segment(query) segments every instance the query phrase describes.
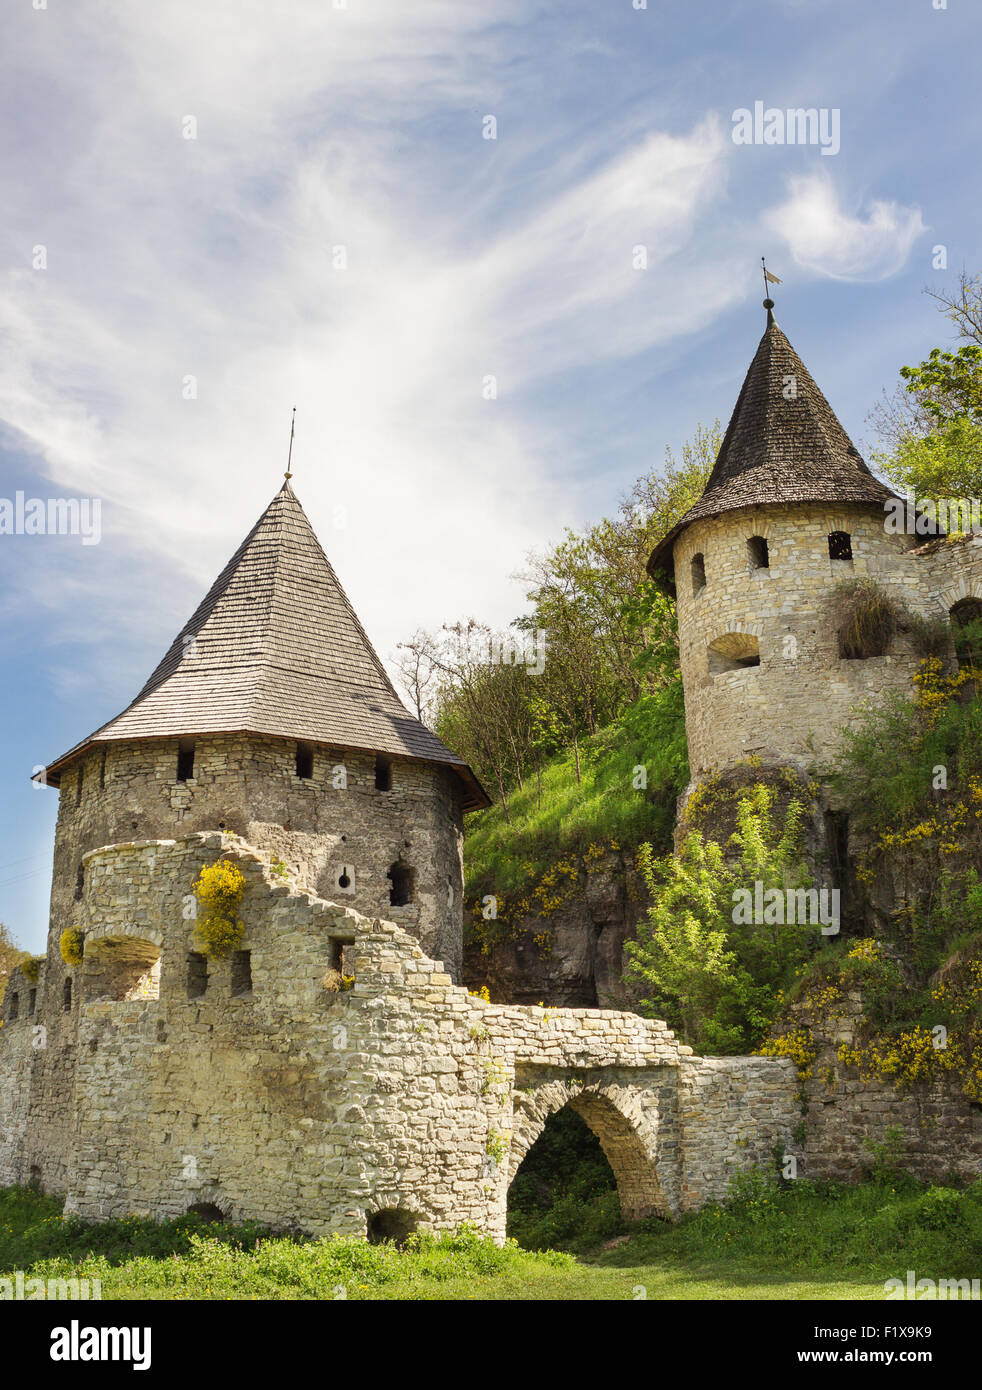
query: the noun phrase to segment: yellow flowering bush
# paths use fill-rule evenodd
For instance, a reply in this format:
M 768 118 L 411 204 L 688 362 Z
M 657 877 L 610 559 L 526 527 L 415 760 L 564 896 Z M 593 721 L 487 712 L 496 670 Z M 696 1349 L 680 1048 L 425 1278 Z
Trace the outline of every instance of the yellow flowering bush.
M 80 928 L 74 927 L 62 932 L 59 943 L 61 956 L 67 965 L 73 968 L 78 968 L 82 964 L 84 948 L 84 934 Z
M 793 1060 L 798 1070 L 799 1079 L 806 1080 L 810 1078 L 817 1053 L 808 1030 L 798 1027 L 778 1036 L 767 1038 L 757 1049 L 756 1055 L 771 1056 L 786 1056 Z
M 239 907 L 245 888 L 244 876 L 236 864 L 228 860 L 219 860 L 210 865 L 203 866 L 192 890 L 200 905 L 194 933 L 195 945 L 201 953 L 214 959 L 225 958 L 238 948 L 244 936 L 244 925 L 239 916 Z

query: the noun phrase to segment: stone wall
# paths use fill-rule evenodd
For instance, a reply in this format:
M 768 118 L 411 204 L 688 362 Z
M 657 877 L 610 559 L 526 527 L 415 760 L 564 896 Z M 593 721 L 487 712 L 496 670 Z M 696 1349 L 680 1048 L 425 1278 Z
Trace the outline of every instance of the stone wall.
M 315 747 L 310 779 L 296 776 L 296 745 L 289 741 L 249 736 L 213 736 L 197 738 L 192 779 L 177 781 L 177 741 L 164 739 L 96 746 L 63 775 L 56 832 L 45 987 L 38 1017 L 47 1030 L 47 1046 L 32 1066 L 32 1122 L 43 1183 L 64 1191 L 68 1175 L 70 1119 L 75 1072 L 74 1048 L 78 1030 L 77 1000 L 66 1013 L 62 1002 L 69 975 L 58 950 L 61 932 L 78 924 L 84 892 L 84 855 L 106 844 L 221 827 L 245 837 L 285 865 L 294 882 L 373 914 L 383 913 L 421 941 L 428 952 L 443 959 L 455 980 L 460 973 L 462 916 L 462 813 L 458 783 L 448 769 L 404 759 L 391 759 L 391 791 L 376 791 L 374 754 Z M 414 871 L 413 901 L 401 907 L 390 904 L 389 867 L 400 861 Z
M 177 780 L 178 741 L 162 739 L 133 743 L 111 743 L 90 752 L 63 776 L 56 832 L 51 937 L 73 924 L 83 854 L 102 845 L 220 828 L 237 834 L 284 862 L 296 881 L 305 888 L 346 903 L 368 915 L 384 915 L 417 937 L 427 951 L 445 960 L 455 977 L 459 977 L 462 900 L 462 816 L 457 778 L 444 767 L 391 758 L 391 790 L 375 790 L 375 754 L 316 747 L 311 776 L 297 777 L 295 743 L 249 735 L 214 735 L 195 740 L 193 777 L 184 783 Z M 413 901 L 401 907 L 391 904 L 389 868 L 400 861 L 414 874 Z
M 706 1070 L 663 1024 L 626 1013 L 487 1004 L 463 990 L 397 925 L 332 904 L 270 873 L 267 854 L 222 834 L 195 834 L 176 840 L 121 844 L 88 854 L 81 914 L 87 954 L 75 980 L 78 1029 L 66 1209 L 94 1219 L 141 1211 L 162 1218 L 208 1202 L 235 1219 L 253 1218 L 284 1229 L 365 1235 L 380 1211 L 437 1230 L 472 1222 L 499 1239 L 504 1235 L 508 1185 L 519 1163 L 550 1114 L 569 1102 L 592 1124 L 609 1156 L 627 1214 L 672 1216 L 724 1191 L 732 1172 L 787 1141 L 796 1116 L 794 1068 L 784 1059 L 718 1059 Z M 242 908 L 253 989 L 236 995 L 230 961 L 210 963 L 204 996 L 189 998 L 188 958 L 193 945 L 188 892 L 202 865 L 224 854 L 237 861 L 248 882 Z M 39 1134 L 17 1098 L 16 1081 L 0 1161 L 9 1180 L 25 1181 L 39 1161 Z M 27 1055 L 28 1020 L 17 1019 L 0 1032 L 1 1064 L 17 1079 L 44 1054 Z M 341 951 L 355 981 L 349 990 L 329 989 Z M 118 994 L 105 958 L 112 945 L 119 949 Z M 150 985 L 133 993 L 136 966 Z
M 956 1080 L 916 1085 L 906 1090 L 875 1080 L 864 1080 L 857 1068 L 843 1065 L 837 1057 L 840 1042 L 853 1046 L 861 1036 L 864 1023 L 862 996 L 854 990 L 836 1004 L 835 1011 L 816 1021 L 809 1017 L 810 1032 L 816 1053 L 810 1076 L 804 1084 L 805 1118 L 804 1172 L 808 1178 L 855 1182 L 872 1166 L 873 1155 L 867 1143 L 887 1145 L 902 1168 L 924 1181 L 977 1181 L 982 1171 L 982 1106 L 967 1100 Z M 900 1130 L 900 1145 L 892 1145 L 888 1130 Z

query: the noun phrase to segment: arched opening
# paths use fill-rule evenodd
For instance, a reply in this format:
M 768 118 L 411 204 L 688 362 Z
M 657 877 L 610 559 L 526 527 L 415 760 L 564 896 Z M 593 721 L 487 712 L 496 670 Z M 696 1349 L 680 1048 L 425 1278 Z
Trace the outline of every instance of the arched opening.
M 965 598 L 953 605 L 949 614 L 952 631 L 952 635 L 959 667 L 965 669 L 982 670 L 982 600 L 974 598 Z
M 652 1095 L 640 1096 L 633 1084 L 625 1088 L 605 1083 L 594 1084 L 545 1068 L 516 1069 L 516 1101 L 510 1150 L 510 1182 L 514 1181 L 539 1139 L 547 1134 L 555 1137 L 537 1150 L 530 1172 L 537 1182 L 557 1162 L 568 1165 L 566 1175 L 560 1167 L 560 1183 L 572 1181 L 569 1165 L 588 1164 L 582 1178 L 587 1187 L 593 1182 L 596 1202 L 583 1204 L 582 1195 L 561 1194 L 558 1209 L 547 1204 L 538 1238 L 556 1244 L 561 1220 L 576 1227 L 568 1247 L 588 1248 L 626 1224 L 654 1216 L 671 1220 L 675 1210 L 663 1185 L 663 1176 L 657 1154 L 660 1106 L 651 1104 Z M 528 1213 L 529 1194 L 524 1183 L 518 1190 L 516 1209 Z M 616 1200 L 611 1196 L 607 1171 L 598 1161 L 598 1145 L 616 1186 Z M 667 1136 L 670 1183 L 675 1151 Z M 522 1226 L 522 1218 L 516 1216 L 511 1224 Z M 583 1125 L 593 1137 L 584 1136 Z
M 226 1219 L 225 1215 L 218 1206 L 212 1203 L 203 1202 L 194 1204 L 188 1208 L 187 1215 L 194 1215 L 209 1223 L 223 1223 Z
M 418 1228 L 418 1218 L 414 1213 L 402 1208 L 386 1208 L 368 1215 L 367 1224 L 367 1237 L 370 1243 L 377 1244 L 389 1242 L 401 1247 L 412 1233 Z
M 526 1249 L 587 1248 L 620 1233 L 623 1223 L 615 1176 L 599 1140 L 583 1118 L 568 1105 L 549 1116 L 538 1138 L 531 1146 L 516 1173 L 508 1194 L 507 1234 Z
M 730 671 L 760 666 L 759 640 L 754 634 L 734 632 L 721 635 L 708 645 L 708 667 L 710 675 L 714 676 Z
M 121 936 L 99 938 L 87 943 L 83 966 L 85 997 L 90 1000 L 157 1000 L 159 996 L 160 974 L 160 946 L 153 941 L 138 937 Z

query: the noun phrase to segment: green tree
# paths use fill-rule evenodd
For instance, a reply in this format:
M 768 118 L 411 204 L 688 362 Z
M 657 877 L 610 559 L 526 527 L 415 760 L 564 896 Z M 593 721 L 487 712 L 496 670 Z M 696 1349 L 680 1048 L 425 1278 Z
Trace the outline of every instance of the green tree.
M 745 1051 L 763 1035 L 777 1014 L 777 992 L 788 983 L 822 938 L 815 922 L 786 922 L 787 912 L 765 912 L 763 921 L 743 921 L 736 907 L 740 893 L 754 895 L 757 884 L 765 897 L 771 890 L 808 889 L 812 884 L 803 853 L 803 802 L 792 799 L 779 826 L 774 820 L 774 789 L 760 782 L 739 794 L 736 810 L 737 828 L 725 847 L 694 830 L 687 837 L 680 852 L 656 862 L 648 845 L 640 848 L 637 863 L 652 900 L 646 918 L 638 925 L 637 940 L 626 944 L 627 974 L 646 990 L 641 1011 L 666 1019 L 697 1051 L 727 1053 Z

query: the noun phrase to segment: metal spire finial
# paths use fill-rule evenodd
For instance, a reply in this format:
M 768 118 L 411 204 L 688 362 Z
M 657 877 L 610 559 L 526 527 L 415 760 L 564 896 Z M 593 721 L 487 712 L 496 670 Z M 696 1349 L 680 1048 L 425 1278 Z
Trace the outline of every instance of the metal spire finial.
M 773 316 L 774 302 L 770 297 L 768 287 L 768 283 L 781 284 L 781 279 L 767 270 L 765 263 L 765 259 L 762 255 L 761 260 L 762 271 L 764 279 L 765 291 L 765 298 L 763 305 L 767 311 L 767 322 L 768 326 L 772 325 L 775 321 Z
M 296 408 L 295 406 L 292 411 L 291 424 L 291 429 L 288 454 L 287 470 L 284 475 L 285 480 L 289 481 L 293 475 L 291 471 L 292 452 L 294 437 Z

